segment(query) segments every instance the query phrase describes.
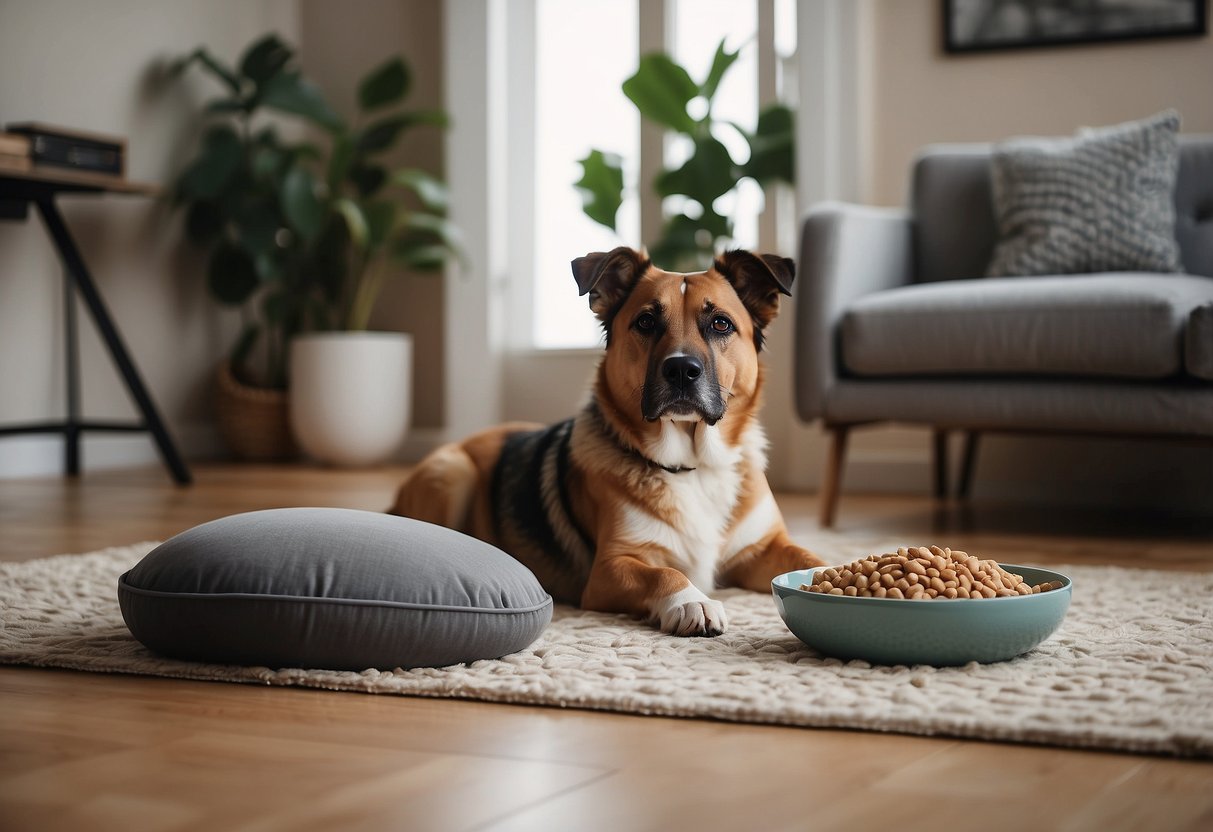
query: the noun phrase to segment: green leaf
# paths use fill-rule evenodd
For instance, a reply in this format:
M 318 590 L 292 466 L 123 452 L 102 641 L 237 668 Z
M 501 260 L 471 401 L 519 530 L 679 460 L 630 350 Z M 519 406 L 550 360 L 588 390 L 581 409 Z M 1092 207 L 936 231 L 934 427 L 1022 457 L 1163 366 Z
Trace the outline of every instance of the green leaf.
M 208 285 L 213 296 L 222 303 L 233 305 L 242 304 L 251 296 L 258 286 L 258 279 L 253 261 L 245 251 L 231 243 L 222 243 L 211 252 L 208 268 Z
M 734 170 L 734 163 L 726 147 L 711 135 L 695 140 L 693 153 L 680 168 L 663 172 L 655 181 L 655 190 L 663 197 L 678 194 L 684 194 L 699 202 L 706 210 L 711 208 L 713 201 L 733 188 L 737 183 Z
M 343 127 L 343 121 L 329 106 L 318 89 L 297 72 L 283 73 L 274 76 L 261 88 L 259 101 L 265 107 L 303 117 L 329 130 L 337 130 Z
M 740 50 L 730 53 L 725 48 L 725 39 L 722 39 L 716 50 L 708 76 L 699 89 L 699 94 L 710 101 L 714 96 L 725 73 L 738 58 Z
M 357 153 L 373 153 L 385 150 L 393 145 L 402 131 L 410 127 L 424 125 L 446 127 L 448 123 L 447 115 L 440 111 L 419 111 L 390 116 L 370 125 L 361 132 L 356 141 L 355 147 Z
M 350 257 L 351 233 L 344 222 L 334 218 L 330 221 L 314 247 L 309 268 L 315 282 L 319 284 L 330 305 L 338 303 L 342 296 L 350 269 Z
M 224 125 L 211 128 L 204 137 L 200 154 L 182 175 L 177 184 L 179 193 L 187 199 L 202 199 L 213 200 L 223 192 L 240 165 L 243 157 L 243 145 L 237 133 L 230 127 Z
M 367 203 L 363 207 L 363 211 L 367 224 L 367 246 L 371 249 L 376 249 L 385 242 L 392 231 L 397 219 L 398 207 L 395 202 L 385 200 Z
M 357 165 L 349 173 L 349 178 L 354 184 L 362 198 L 367 198 L 379 191 L 386 182 L 388 178 L 387 170 L 383 167 L 378 165 Z
M 215 240 L 223 229 L 224 221 L 223 213 L 215 203 L 208 200 L 198 200 L 190 204 L 186 216 L 186 231 L 191 241 L 199 245 L 206 245 Z
M 272 78 L 281 71 L 294 55 L 292 49 L 279 39 L 276 35 L 270 34 L 257 41 L 248 48 L 240 62 L 240 72 L 259 86 Z
M 367 75 L 361 83 L 358 91 L 360 107 L 367 111 L 376 109 L 399 102 L 407 95 L 411 80 L 408 67 L 401 57 L 394 57 Z
M 403 236 L 393 247 L 393 257 L 400 264 L 418 271 L 433 271 L 443 268 L 452 255 L 452 250 L 445 246 L 426 242 L 422 236 Z
M 183 59 L 179 60 L 170 68 L 170 72 L 175 75 L 180 75 L 194 62 L 199 63 L 232 92 L 239 93 L 240 89 L 240 82 L 235 72 L 210 54 L 205 48 L 199 47 Z
M 264 182 L 271 182 L 275 181 L 289 160 L 288 155 L 275 146 L 263 144 L 254 148 L 251 153 L 250 164 L 252 173 L 255 178 Z
M 334 201 L 333 206 L 335 210 L 343 219 L 347 227 L 350 238 L 358 248 L 365 247 L 368 241 L 369 233 L 367 220 L 360 206 L 353 200 L 346 198 L 341 198 Z
M 342 183 L 347 177 L 354 155 L 354 149 L 351 137 L 343 133 L 334 137 L 327 173 L 327 180 L 330 191 L 335 194 L 339 192 Z
M 751 151 L 750 159 L 740 168 L 742 174 L 753 178 L 763 184 L 772 181 L 783 181 L 793 185 L 795 180 L 794 161 L 794 113 L 783 104 L 774 104 L 763 110 L 759 116 L 755 133 L 746 135 Z
M 398 232 L 392 242 L 391 253 L 397 261 L 418 269 L 430 269 L 439 267 L 453 256 L 463 259 L 462 235 L 450 221 L 443 217 L 423 212 L 413 212 L 404 216 L 397 227 Z
M 408 188 L 418 197 L 422 205 L 432 213 L 445 214 L 449 205 L 449 194 L 447 186 L 440 180 L 421 170 L 415 169 L 402 169 L 393 173 L 390 181 L 394 184 Z
M 281 221 L 275 201 L 269 197 L 250 194 L 240 201 L 232 217 L 240 241 L 244 249 L 255 256 L 270 252 L 277 246 L 277 234 L 281 227 Z
M 653 53 L 643 57 L 636 73 L 623 82 L 622 89 L 626 96 L 633 102 L 644 117 L 683 133 L 692 134 L 695 129 L 695 122 L 688 114 L 686 108 L 689 101 L 699 93 L 699 88 L 691 79 L 687 71 L 663 53 Z
M 663 237 L 649 248 L 650 257 L 659 267 L 676 271 L 686 271 L 706 268 L 712 261 L 715 240 L 718 235 L 713 232 L 727 227 L 727 221 L 714 212 L 706 211 L 700 220 L 681 214 L 670 217 L 663 230 Z
M 583 176 L 574 186 L 581 192 L 583 203 L 583 210 L 589 218 L 613 230 L 616 230 L 616 216 L 623 199 L 623 175 L 620 157 L 614 154 L 606 154 L 594 148 L 586 158 L 579 161 L 583 169 Z
M 283 277 L 284 269 L 281 250 L 269 250 L 255 255 L 254 262 L 258 279 L 262 285 L 277 283 Z
M 311 241 L 321 231 L 325 216 L 325 208 L 317 193 L 317 181 L 309 169 L 296 165 L 284 177 L 281 194 L 282 208 L 290 225 L 296 230 L 305 241 Z
M 462 246 L 462 235 L 458 228 L 448 219 L 444 217 L 424 212 L 410 212 L 398 226 L 411 231 L 417 231 L 432 234 L 435 239 L 445 244 L 453 250 L 459 250 Z

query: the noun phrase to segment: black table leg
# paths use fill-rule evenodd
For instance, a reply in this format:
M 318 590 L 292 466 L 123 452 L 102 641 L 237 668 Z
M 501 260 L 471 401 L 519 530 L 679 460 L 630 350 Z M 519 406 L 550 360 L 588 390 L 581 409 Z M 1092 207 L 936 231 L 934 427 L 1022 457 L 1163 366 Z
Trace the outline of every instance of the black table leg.
M 63 286 L 64 297 L 65 357 L 65 371 L 67 418 L 64 428 L 65 473 L 70 476 L 78 476 L 80 469 L 80 422 L 77 318 L 75 285 L 68 271 L 65 268 Z
M 146 428 L 152 433 L 163 460 L 178 484 L 190 484 L 192 477 L 170 436 L 134 364 L 131 359 L 78 250 L 52 198 L 48 196 L 36 199 L 36 203 L 70 277 L 81 294 L 145 422 Z

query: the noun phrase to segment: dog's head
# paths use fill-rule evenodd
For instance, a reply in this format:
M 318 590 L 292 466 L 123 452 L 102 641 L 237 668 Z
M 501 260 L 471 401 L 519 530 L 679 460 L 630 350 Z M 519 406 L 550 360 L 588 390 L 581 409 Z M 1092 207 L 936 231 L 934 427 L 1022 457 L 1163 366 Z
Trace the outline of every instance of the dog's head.
M 716 425 L 733 403 L 753 407 L 760 382 L 758 354 L 762 347 L 764 330 L 778 312 L 780 294 L 790 294 L 795 264 L 786 258 L 737 250 L 720 255 L 708 271 L 685 274 L 662 271 L 633 249 L 622 247 L 606 253 L 594 253 L 573 260 L 572 269 L 582 296 L 588 293 L 590 306 L 604 327 L 608 346 L 602 370 L 615 402 L 629 416 L 653 423 L 666 419 Z

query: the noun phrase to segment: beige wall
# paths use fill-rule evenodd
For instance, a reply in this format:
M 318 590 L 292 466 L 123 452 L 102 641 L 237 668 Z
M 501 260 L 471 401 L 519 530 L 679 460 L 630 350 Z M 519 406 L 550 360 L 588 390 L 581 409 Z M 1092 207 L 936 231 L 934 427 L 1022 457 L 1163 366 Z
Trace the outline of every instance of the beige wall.
M 402 53 L 413 72 L 413 86 L 405 104 L 411 109 L 436 109 L 442 107 L 442 0 L 349 0 L 339 3 L 328 0 L 301 0 L 302 58 L 305 70 L 342 114 L 351 117 L 356 113 L 356 88 L 365 73 L 390 57 Z M 413 424 L 420 428 L 436 428 L 443 424 L 443 294 L 442 277 L 437 274 L 410 274 L 396 267 L 386 283 L 370 325 L 374 329 L 409 332 L 414 335 L 414 367 Z M 441 177 L 443 169 L 443 131 L 421 127 L 407 134 L 386 160 L 401 167 L 419 167 Z
M 1183 115 L 1183 131 L 1213 133 L 1213 38 L 1175 39 L 948 56 L 943 49 L 940 0 L 872 0 L 866 86 L 869 162 L 865 167 L 865 201 L 887 205 L 903 205 L 910 162 L 918 148 L 933 142 L 991 141 L 1022 134 L 1052 135 L 1069 134 L 1076 128 L 1141 118 L 1172 106 Z
M 230 60 L 257 35 L 273 29 L 294 40 L 299 34 L 297 4 L 288 0 L 108 0 L 104 3 L 45 0 L 0 3 L 0 123 L 35 120 L 128 136 L 130 178 L 167 184 L 192 153 L 200 105 L 218 89 L 199 75 L 170 83 L 160 75 L 165 63 L 203 43 Z M 181 219 L 162 200 L 80 197 L 61 200 L 62 210 L 143 375 L 172 430 L 186 448 L 203 453 L 214 447 L 207 385 L 211 369 L 224 353 L 239 325 L 232 313 L 220 314 L 204 294 L 201 258 L 181 243 Z M 64 413 L 62 280 L 57 258 L 37 216 L 23 223 L 0 222 L 0 424 L 61 418 Z M 81 316 L 83 410 L 88 418 L 128 418 L 136 412 L 89 321 Z M 33 469 L 60 454 L 58 440 L 21 437 L 0 440 L 0 474 Z M 117 463 L 155 459 L 149 440 L 142 436 L 100 440 L 120 447 Z M 89 452 L 95 440 L 85 444 L 85 465 L 101 461 Z

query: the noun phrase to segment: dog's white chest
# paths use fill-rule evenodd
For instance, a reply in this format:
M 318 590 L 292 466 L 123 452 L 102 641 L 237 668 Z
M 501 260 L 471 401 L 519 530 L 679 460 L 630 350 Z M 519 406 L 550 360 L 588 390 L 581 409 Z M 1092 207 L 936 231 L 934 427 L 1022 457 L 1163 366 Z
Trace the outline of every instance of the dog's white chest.
M 732 470 L 714 470 L 710 469 L 663 474 L 665 489 L 662 512 L 658 515 L 633 507 L 625 513 L 623 536 L 633 542 L 655 544 L 668 552 L 672 559 L 669 565 L 685 573 L 695 586 L 706 591 L 715 587 L 715 569 L 724 544 L 725 531 L 739 496 L 740 480 Z

